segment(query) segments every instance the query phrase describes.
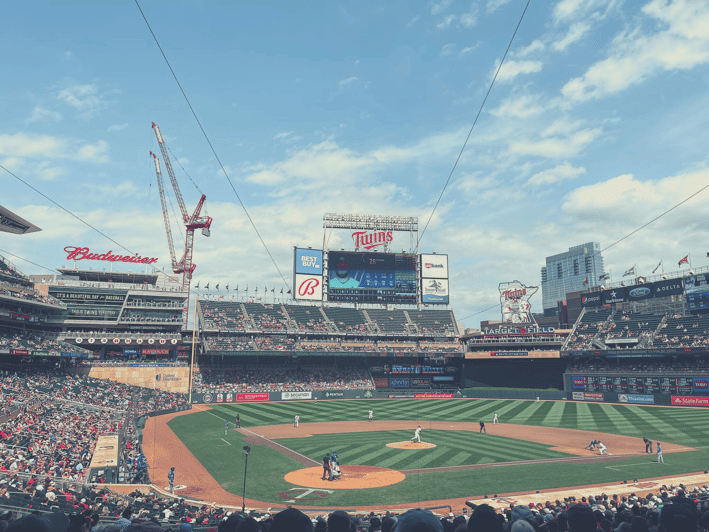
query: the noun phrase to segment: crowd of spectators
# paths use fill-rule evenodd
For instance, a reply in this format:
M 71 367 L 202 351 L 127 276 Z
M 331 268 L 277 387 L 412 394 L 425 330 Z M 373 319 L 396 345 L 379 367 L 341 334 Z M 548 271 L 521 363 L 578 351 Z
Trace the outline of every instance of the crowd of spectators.
M 47 333 L 41 334 L 30 331 L 0 327 L 0 351 L 5 350 L 23 350 L 44 352 L 54 356 L 60 356 L 62 352 L 69 353 L 89 353 L 84 349 L 62 341 L 56 340 L 56 334 L 50 335 Z
M 609 364 L 598 359 L 595 359 L 587 364 L 577 365 L 572 364 L 567 368 L 566 372 L 635 373 L 658 373 L 662 374 L 683 373 L 690 373 L 705 372 L 709 371 L 709 362 L 702 360 L 693 358 L 691 359 L 680 359 L 670 362 L 663 361 L 628 364 Z
M 31 287 L 15 283 L 0 280 L 0 295 L 28 301 L 42 303 L 58 307 L 62 307 L 65 305 L 55 298 L 51 296 L 44 294 L 37 290 Z
M 242 512 L 215 504 L 195 504 L 180 498 L 163 497 L 152 492 L 144 493 L 138 490 L 126 495 L 119 495 L 103 486 L 85 487 L 50 479 L 28 486 L 14 476 L 6 476 L 0 489 L 0 506 L 24 510 L 17 513 L 7 511 L 0 514 L 0 529 L 10 532 L 34 530 L 61 532 L 259 532 L 655 532 L 701 532 L 709 529 L 709 487 L 663 486 L 656 492 L 622 495 L 599 493 L 578 498 L 571 496 L 539 503 L 512 503 L 501 509 L 469 500 L 463 508 L 444 513 L 435 514 L 428 510 L 416 509 L 395 512 L 385 511 L 361 513 L 338 510 L 320 514 L 310 512 L 310 516 L 293 507 L 271 513 L 271 509 Z
M 294 363 L 273 367 L 246 367 L 215 369 L 201 368 L 195 379 L 196 392 L 202 393 L 260 392 L 334 390 L 374 389 L 374 384 L 367 370 L 361 367 L 339 368 L 334 365 L 322 365 L 300 366 Z

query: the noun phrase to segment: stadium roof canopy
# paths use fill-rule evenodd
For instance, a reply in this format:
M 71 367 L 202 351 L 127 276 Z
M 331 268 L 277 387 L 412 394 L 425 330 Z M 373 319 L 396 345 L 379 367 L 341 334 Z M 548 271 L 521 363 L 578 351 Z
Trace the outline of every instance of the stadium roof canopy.
M 40 231 L 42 230 L 34 225 L 0 205 L 0 232 L 5 232 L 17 234 L 23 234 Z
M 56 268 L 63 275 L 74 277 L 78 280 L 83 281 L 114 283 L 143 284 L 155 285 L 157 281 L 158 275 L 153 274 L 98 270 L 86 270 L 71 268 Z

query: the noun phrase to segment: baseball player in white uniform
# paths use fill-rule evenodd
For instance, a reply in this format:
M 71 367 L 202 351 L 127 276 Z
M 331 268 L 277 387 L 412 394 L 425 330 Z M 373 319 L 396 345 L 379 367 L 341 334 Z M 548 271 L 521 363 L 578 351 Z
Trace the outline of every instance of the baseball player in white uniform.
M 372 421 L 373 419 L 373 411 L 370 409 L 368 413 L 368 421 Z
M 419 443 L 421 442 L 420 438 L 421 428 L 419 425 L 415 431 L 414 436 L 411 440 L 411 442 L 414 442 L 415 441 Z
M 498 417 L 497 413 L 494 413 L 493 416 L 493 425 L 498 424 Z
M 602 455 L 607 455 L 607 449 L 606 445 L 601 442 L 598 442 L 599 454 Z
M 296 414 L 294 418 L 294 427 L 298 427 L 299 425 L 299 415 Z

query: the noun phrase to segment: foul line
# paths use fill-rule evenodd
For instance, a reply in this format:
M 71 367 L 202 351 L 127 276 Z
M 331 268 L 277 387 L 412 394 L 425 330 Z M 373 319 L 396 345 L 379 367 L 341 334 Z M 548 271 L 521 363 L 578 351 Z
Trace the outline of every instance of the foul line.
M 229 445 L 231 446 L 232 444 L 222 438 L 221 437 L 222 441 L 223 441 Z
M 652 461 L 650 462 L 646 462 L 635 464 L 629 464 L 613 466 L 606 466 L 606 468 L 611 469 L 617 469 L 621 467 L 633 467 L 652 464 L 657 464 L 657 462 L 656 461 Z
M 255 433 L 255 432 L 245 428 L 241 428 L 240 431 L 248 432 L 255 437 L 259 437 L 264 439 L 268 441 L 274 445 L 279 447 L 287 451 L 305 459 L 319 466 L 319 463 L 311 458 L 289 448 L 262 435 Z M 226 419 L 219 416 L 213 413 L 211 409 L 207 410 L 201 410 L 202 412 L 206 412 L 221 420 L 226 421 Z

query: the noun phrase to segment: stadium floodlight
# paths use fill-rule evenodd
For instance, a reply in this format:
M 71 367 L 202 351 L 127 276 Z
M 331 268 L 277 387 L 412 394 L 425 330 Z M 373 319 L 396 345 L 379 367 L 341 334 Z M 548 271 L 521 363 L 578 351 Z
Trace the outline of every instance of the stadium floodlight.
M 245 513 L 245 500 L 246 480 L 247 466 L 248 460 L 248 456 L 251 450 L 250 446 L 246 445 L 243 448 L 245 460 L 244 479 L 243 485 L 242 500 L 242 513 Z

